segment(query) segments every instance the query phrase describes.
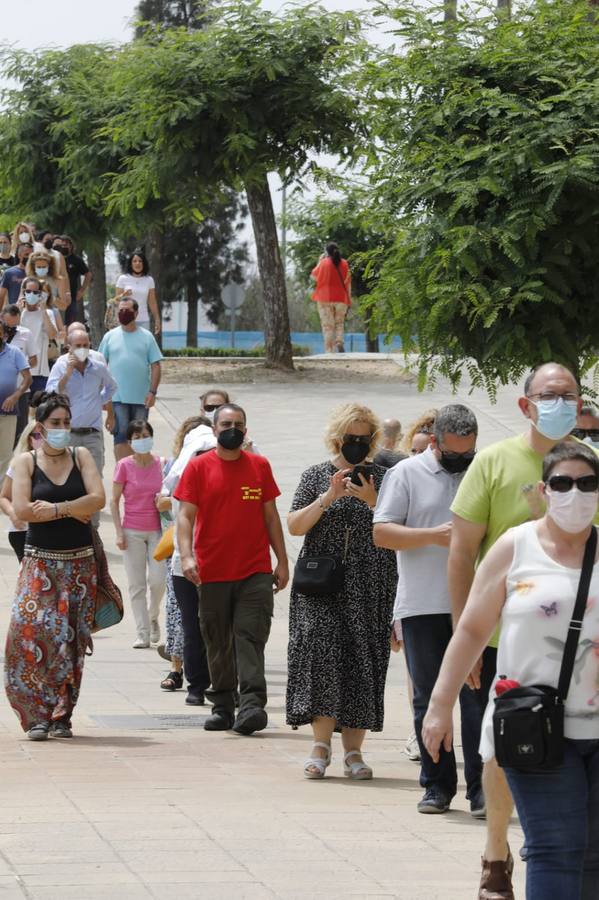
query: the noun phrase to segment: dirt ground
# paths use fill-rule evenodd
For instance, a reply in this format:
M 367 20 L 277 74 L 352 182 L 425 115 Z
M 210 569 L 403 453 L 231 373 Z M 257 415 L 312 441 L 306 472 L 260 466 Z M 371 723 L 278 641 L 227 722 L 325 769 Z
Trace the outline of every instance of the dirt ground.
M 162 378 L 163 383 L 212 383 L 216 382 L 237 383 L 260 383 L 269 382 L 290 383 L 315 382 L 324 383 L 331 382 L 398 381 L 412 383 L 416 378 L 389 359 L 365 359 L 353 360 L 349 355 L 343 359 L 313 360 L 304 358 L 296 360 L 294 374 L 266 368 L 262 361 L 253 359 L 241 360 L 193 358 L 167 358 L 163 361 Z

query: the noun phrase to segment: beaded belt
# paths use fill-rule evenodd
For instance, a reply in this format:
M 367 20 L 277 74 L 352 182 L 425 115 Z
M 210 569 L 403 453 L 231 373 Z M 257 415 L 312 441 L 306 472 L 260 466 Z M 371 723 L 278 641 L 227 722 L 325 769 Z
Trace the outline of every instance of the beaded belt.
M 85 547 L 75 550 L 48 550 L 27 545 L 24 547 L 24 555 L 29 557 L 56 560 L 60 561 L 69 560 L 74 560 L 89 557 L 94 555 L 94 547 Z

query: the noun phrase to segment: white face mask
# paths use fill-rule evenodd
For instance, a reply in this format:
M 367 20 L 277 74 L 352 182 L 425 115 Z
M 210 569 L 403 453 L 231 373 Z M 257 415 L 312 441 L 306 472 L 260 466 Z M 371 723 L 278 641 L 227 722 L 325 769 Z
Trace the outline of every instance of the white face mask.
M 212 423 L 213 423 L 216 410 L 206 411 L 205 409 L 202 414 Z
M 548 507 L 548 514 L 559 528 L 569 533 L 576 533 L 584 531 L 593 521 L 596 515 L 599 501 L 599 492 L 581 492 L 574 486 L 571 490 L 563 493 L 553 492 L 547 487 L 546 496 Z
M 22 243 L 31 243 L 31 236 L 28 232 L 23 232 L 19 234 L 19 241 Z
M 81 347 L 82 348 L 77 348 L 72 351 L 77 360 L 81 362 L 85 362 L 89 355 L 89 348 Z

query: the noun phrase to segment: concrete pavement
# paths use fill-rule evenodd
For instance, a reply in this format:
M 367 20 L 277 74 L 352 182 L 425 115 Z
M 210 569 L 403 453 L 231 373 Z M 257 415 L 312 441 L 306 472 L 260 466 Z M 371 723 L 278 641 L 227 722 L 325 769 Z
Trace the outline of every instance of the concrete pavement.
M 367 738 L 364 754 L 376 773 L 373 782 L 353 783 L 342 777 L 342 752 L 337 738 L 331 767 L 322 783 L 304 780 L 301 766 L 311 747 L 309 728 L 294 732 L 284 724 L 288 593 L 278 598 L 267 656 L 270 701 L 268 730 L 250 738 L 204 732 L 201 727 L 208 708 L 186 708 L 183 692 L 165 693 L 158 686 L 168 667 L 153 650 L 133 650 L 134 629 L 131 617 L 97 637 L 94 656 L 87 662 L 80 702 L 74 718 L 75 740 L 28 743 L 2 693 L 0 700 L 0 900 L 31 900 L 171 898 L 212 900 L 364 897 L 406 900 L 470 900 L 476 896 L 485 826 L 470 817 L 462 785 L 449 814 L 432 818 L 417 814 L 418 768 L 401 751 L 411 728 L 402 657 L 393 656 L 389 670 L 385 732 Z M 387 384 L 305 384 L 231 385 L 230 394 L 247 409 L 250 435 L 271 462 L 283 494 L 278 507 L 285 514 L 302 469 L 326 457 L 321 437 L 328 414 L 334 405 L 353 399 L 368 404 L 382 416 L 396 416 L 406 425 L 426 408 L 457 399 L 443 386 L 433 393 L 418 394 L 415 387 L 392 381 Z M 479 392 L 457 395 L 478 414 L 481 446 L 524 429 L 515 402 L 518 390 L 502 389 L 495 407 Z M 152 413 L 157 452 L 168 454 L 177 423 L 195 411 L 202 386 L 166 384 L 161 388 L 156 411 Z M 5 635 L 18 567 L 6 539 L 0 545 L 0 634 Z M 126 581 L 108 514 L 104 511 L 101 525 L 113 576 L 124 589 Z M 516 897 L 523 897 L 524 864 L 516 861 Z M 521 831 L 515 822 L 510 839 L 514 851 L 522 845 Z M 301 541 L 289 538 L 289 556 L 295 560 Z M 109 490 L 112 465 L 108 441 L 106 483 Z

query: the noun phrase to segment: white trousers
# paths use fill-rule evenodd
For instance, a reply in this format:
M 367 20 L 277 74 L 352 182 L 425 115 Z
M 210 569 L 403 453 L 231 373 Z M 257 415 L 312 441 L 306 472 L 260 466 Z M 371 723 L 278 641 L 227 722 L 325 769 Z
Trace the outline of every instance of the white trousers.
M 122 529 L 128 545 L 123 553 L 124 563 L 128 584 L 129 598 L 136 626 L 138 638 L 148 642 L 150 634 L 150 622 L 159 619 L 161 602 L 165 591 L 166 579 L 166 561 L 156 562 L 152 556 L 161 536 L 161 531 L 150 531 L 146 532 L 127 529 Z

